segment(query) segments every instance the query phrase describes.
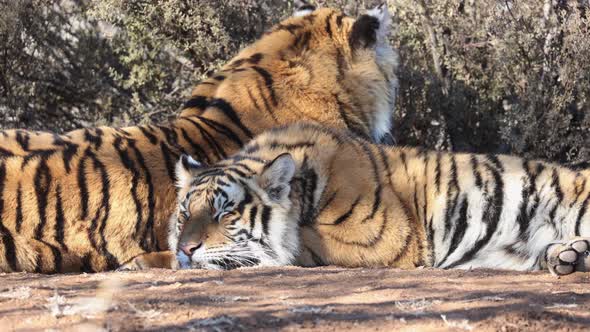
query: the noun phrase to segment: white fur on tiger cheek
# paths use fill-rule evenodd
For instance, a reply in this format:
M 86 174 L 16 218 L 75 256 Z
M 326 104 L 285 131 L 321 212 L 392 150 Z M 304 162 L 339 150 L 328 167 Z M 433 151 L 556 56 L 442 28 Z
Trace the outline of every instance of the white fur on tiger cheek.
M 269 223 L 269 240 L 271 247 L 277 256 L 277 264 L 272 265 L 290 265 L 294 263 L 295 259 L 299 253 L 299 232 L 297 219 L 292 216 L 291 207 L 291 203 L 287 197 L 287 202 L 283 206 L 273 209 Z
M 265 191 L 253 184 L 251 188 L 256 191 L 259 196 L 269 205 L 273 206 L 271 213 L 270 219 L 268 223 L 269 229 L 267 241 L 276 257 L 276 258 L 267 257 L 267 259 L 261 259 L 260 265 L 265 266 L 279 266 L 290 265 L 294 263 L 295 259 L 299 253 L 299 232 L 297 218 L 292 210 L 292 204 L 288 194 L 281 202 L 269 203 L 271 200 Z
M 177 252 L 178 246 L 178 239 L 180 235 L 179 233 L 178 220 L 175 213 L 171 217 L 169 221 L 168 240 L 168 244 L 169 250 L 173 252 Z
M 376 61 L 384 71 L 389 83 L 388 90 L 383 93 L 379 92 L 376 102 L 372 136 L 375 142 L 381 142 L 384 137 L 392 131 L 392 122 L 398 90 L 399 90 L 399 82 L 395 73 L 399 65 L 399 55 L 397 51 L 392 48 L 388 40 L 388 36 L 390 31 L 391 19 L 390 15 L 386 6 L 382 8 L 376 7 L 366 13 L 378 19 L 380 24 L 377 34 L 376 57 Z

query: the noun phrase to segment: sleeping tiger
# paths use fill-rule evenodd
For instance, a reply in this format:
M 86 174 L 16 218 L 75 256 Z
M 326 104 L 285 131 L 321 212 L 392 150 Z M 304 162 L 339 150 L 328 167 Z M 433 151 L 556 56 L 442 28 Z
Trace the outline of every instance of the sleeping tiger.
M 160 266 L 191 268 L 227 269 L 246 266 L 267 266 L 293 264 L 308 266 L 332 264 L 350 267 L 387 266 L 405 268 L 424 266 L 444 268 L 493 268 L 523 270 L 547 269 L 558 275 L 587 270 L 590 265 L 588 254 L 590 237 L 590 170 L 575 171 L 552 164 L 509 156 L 438 152 L 412 148 L 401 148 L 372 144 L 355 135 L 308 124 L 299 124 L 268 131 L 254 139 L 238 153 L 210 167 L 183 155 L 177 166 L 179 192 L 177 212 L 171 223 L 169 242 L 172 251 L 151 254 L 150 260 L 130 262 L 130 270 L 158 261 Z
M 237 151 L 249 140 L 264 129 L 305 119 L 329 126 L 345 128 L 374 141 L 388 139 L 397 85 L 394 71 L 398 58 L 386 39 L 390 19 L 386 6 L 380 6 L 355 19 L 333 9 L 316 9 L 307 3 L 299 1 L 294 17 L 282 21 L 251 46 L 243 50 L 218 72 L 196 86 L 179 117 L 169 124 L 140 126 L 118 129 L 105 127 L 77 130 L 64 135 L 16 130 L 0 132 L 0 272 L 25 271 L 48 273 L 78 271 L 101 271 L 115 269 L 141 254 L 168 249 L 168 222 L 175 209 L 175 163 L 181 154 L 190 154 L 203 163 L 213 163 Z

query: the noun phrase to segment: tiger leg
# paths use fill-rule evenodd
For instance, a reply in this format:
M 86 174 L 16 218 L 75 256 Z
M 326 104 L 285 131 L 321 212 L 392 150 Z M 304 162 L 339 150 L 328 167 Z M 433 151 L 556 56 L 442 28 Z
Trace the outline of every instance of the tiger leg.
M 151 268 L 155 268 L 176 269 L 179 267 L 176 259 L 176 255 L 171 251 L 164 251 L 160 252 L 154 252 L 142 254 L 135 257 L 126 263 L 119 267 L 118 271 L 124 271 L 143 270 Z
M 0 233 L 0 272 L 30 272 L 45 273 L 68 272 L 76 272 L 81 271 L 82 265 L 82 259 L 80 256 L 44 241 L 27 238 L 17 235 L 13 235 L 9 232 L 5 230 Z
M 552 274 L 560 276 L 570 274 L 574 272 L 583 272 L 590 271 L 590 238 L 584 237 L 577 237 L 563 243 L 553 243 L 548 246 L 545 253 L 545 266 Z

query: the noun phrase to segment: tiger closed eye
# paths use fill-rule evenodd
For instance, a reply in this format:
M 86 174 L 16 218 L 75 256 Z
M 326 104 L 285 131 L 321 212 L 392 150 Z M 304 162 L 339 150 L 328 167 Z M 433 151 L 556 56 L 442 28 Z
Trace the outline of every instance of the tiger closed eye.
M 233 211 L 222 212 L 218 217 L 219 222 L 227 220 L 232 219 L 237 216 L 237 212 Z

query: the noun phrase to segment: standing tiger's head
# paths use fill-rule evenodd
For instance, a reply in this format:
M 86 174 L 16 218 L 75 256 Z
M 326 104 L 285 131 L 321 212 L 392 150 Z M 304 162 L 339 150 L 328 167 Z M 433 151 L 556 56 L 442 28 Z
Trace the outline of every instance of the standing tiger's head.
M 187 155 L 182 156 L 176 167 L 179 191 L 178 208 L 170 223 L 169 236 L 170 250 L 176 253 L 180 268 L 230 269 L 249 266 L 275 266 L 292 264 L 299 252 L 299 241 L 296 217 L 292 215 L 291 202 L 289 198 L 291 181 L 295 173 L 296 165 L 290 154 L 283 154 L 268 162 L 253 159 L 248 165 L 238 162 L 227 164 L 220 163 L 207 168 Z
M 192 97 L 182 115 L 187 116 L 195 113 L 194 105 L 208 105 L 202 101 L 202 97 L 213 95 L 217 98 L 225 98 L 235 107 L 239 106 L 241 119 L 248 128 L 256 128 L 267 123 L 274 126 L 292 123 L 303 119 L 334 127 L 347 128 L 359 135 L 376 142 L 384 142 L 391 130 L 398 84 L 395 72 L 398 64 L 398 56 L 388 41 L 391 19 L 386 5 L 379 6 L 357 17 L 351 17 L 334 8 L 317 8 L 304 1 L 295 1 L 295 14 L 274 26 L 257 41 L 243 50 L 217 73 L 196 87 Z

